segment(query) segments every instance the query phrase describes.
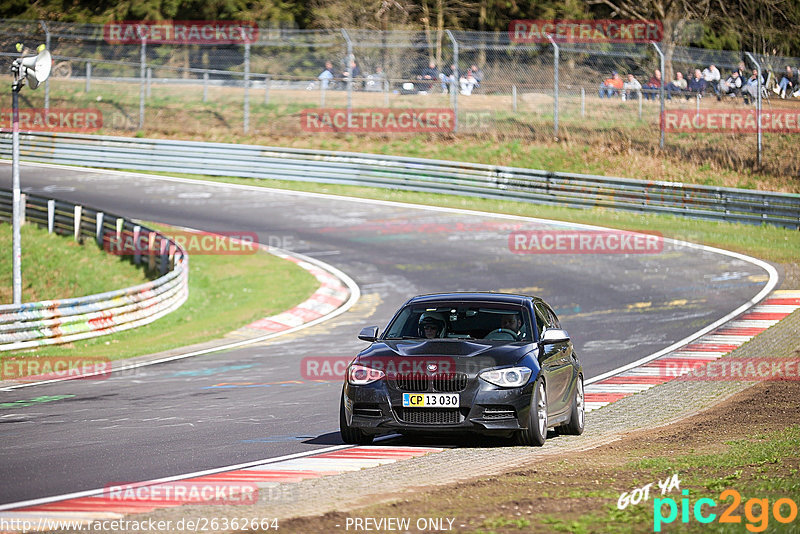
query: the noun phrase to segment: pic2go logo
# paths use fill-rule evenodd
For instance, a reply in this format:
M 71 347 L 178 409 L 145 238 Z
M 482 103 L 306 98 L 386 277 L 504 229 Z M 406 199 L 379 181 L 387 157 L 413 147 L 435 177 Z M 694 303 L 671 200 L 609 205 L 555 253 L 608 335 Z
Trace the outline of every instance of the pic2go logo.
M 747 521 L 746 529 L 751 532 L 763 532 L 768 528 L 770 512 L 776 521 L 783 524 L 791 523 L 797 518 L 798 512 L 797 504 L 790 498 L 782 498 L 775 500 L 771 507 L 768 499 L 751 498 L 744 504 L 744 513 Z M 690 510 L 696 522 L 706 524 L 711 523 L 717 518 L 716 514 L 709 511 L 703 507 L 714 508 L 718 505 L 713 499 L 707 498 L 698 499 L 693 506 L 689 503 L 688 490 L 683 490 L 680 508 L 681 522 L 685 524 L 690 523 Z M 678 505 L 673 498 L 654 498 L 654 532 L 661 532 L 662 525 L 672 523 L 677 519 L 679 510 Z M 734 489 L 725 489 L 719 496 L 720 501 L 732 500 L 723 513 L 719 515 L 718 523 L 742 524 L 741 515 L 735 513 L 742 501 L 741 493 Z M 667 509 L 667 515 L 663 516 L 665 505 Z

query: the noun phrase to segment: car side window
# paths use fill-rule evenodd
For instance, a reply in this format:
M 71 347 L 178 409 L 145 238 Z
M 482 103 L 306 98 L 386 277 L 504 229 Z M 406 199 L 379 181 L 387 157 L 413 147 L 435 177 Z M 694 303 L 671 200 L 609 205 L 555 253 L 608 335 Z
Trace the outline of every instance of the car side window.
M 538 306 L 535 306 L 535 312 L 537 328 L 540 338 L 542 334 L 547 327 L 547 322 L 544 317 L 546 316 L 542 312 Z
M 550 323 L 554 326 L 552 327 L 560 329 L 561 327 L 560 322 L 557 317 L 554 311 L 548 305 L 544 305 L 544 307 L 547 311 L 550 316 Z

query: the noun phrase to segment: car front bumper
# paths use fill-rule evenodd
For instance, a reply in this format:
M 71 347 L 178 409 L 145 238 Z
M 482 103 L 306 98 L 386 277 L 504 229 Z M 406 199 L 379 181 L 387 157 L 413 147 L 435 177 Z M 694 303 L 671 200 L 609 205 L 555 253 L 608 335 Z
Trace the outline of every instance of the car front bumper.
M 383 380 L 363 386 L 356 386 L 346 383 L 344 389 L 345 414 L 349 425 L 365 433 L 375 435 L 396 432 L 438 434 L 470 432 L 488 435 L 507 436 L 527 426 L 528 417 L 533 389 L 533 381 L 520 388 L 500 388 L 473 377 L 464 390 L 455 392 L 459 394 L 459 408 L 403 408 L 402 394 L 411 392 L 397 389 Z M 418 393 L 433 393 L 433 391 L 424 391 Z

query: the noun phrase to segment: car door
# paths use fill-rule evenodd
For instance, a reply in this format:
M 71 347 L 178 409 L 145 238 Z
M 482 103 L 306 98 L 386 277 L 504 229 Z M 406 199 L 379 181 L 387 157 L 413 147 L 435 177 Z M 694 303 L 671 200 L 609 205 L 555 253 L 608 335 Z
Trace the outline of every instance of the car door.
M 569 388 L 573 372 L 571 363 L 572 343 L 568 340 L 545 344 L 540 343 L 540 362 L 545 375 L 548 404 L 548 410 L 551 415 L 557 415 L 569 408 Z M 537 325 L 541 324 L 540 335 L 546 330 L 560 328 L 555 315 L 546 305 L 537 302 L 535 306 L 537 318 Z

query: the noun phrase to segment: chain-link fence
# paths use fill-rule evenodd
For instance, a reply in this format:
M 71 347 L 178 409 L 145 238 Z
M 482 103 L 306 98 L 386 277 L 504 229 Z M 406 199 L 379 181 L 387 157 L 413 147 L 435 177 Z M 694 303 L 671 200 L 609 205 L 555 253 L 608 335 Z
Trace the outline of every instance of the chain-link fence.
M 800 108 L 800 100 L 789 93 L 783 101 L 773 90 L 785 66 L 800 67 L 800 59 L 679 47 L 661 43 L 618 44 L 602 43 L 517 43 L 506 33 L 470 32 L 382 32 L 362 30 L 296 30 L 261 28 L 253 42 L 216 42 L 181 44 L 140 41 L 113 42 L 102 26 L 46 22 L 0 21 L 1 53 L 10 65 L 16 41 L 33 48 L 45 42 L 54 57 L 53 72 L 43 91 L 21 93 L 23 105 L 32 108 L 94 108 L 102 114 L 101 133 L 148 132 L 228 139 L 241 133 L 294 136 L 308 132 L 307 110 L 343 110 L 348 120 L 360 110 L 448 110 L 446 127 L 433 130 L 460 136 L 532 139 L 560 138 L 578 142 L 617 141 L 653 149 L 662 148 L 702 160 L 712 152 L 734 169 L 754 167 L 783 147 L 788 136 L 768 131 L 691 130 L 691 119 L 712 111 L 753 114 L 763 110 Z M 677 72 L 690 83 L 696 70 L 712 79 L 702 91 L 683 89 Z M 382 119 L 359 131 L 391 132 L 414 131 L 413 127 L 393 129 Z M 737 69 L 741 74 L 741 86 L 720 94 L 719 87 Z M 323 124 L 319 131 L 354 131 L 350 124 Z M 762 73 L 761 81 L 748 88 L 753 68 Z M 719 71 L 720 81 L 704 73 L 713 63 Z M 690 128 L 679 127 L 688 116 Z M 679 122 L 663 120 L 667 113 Z

